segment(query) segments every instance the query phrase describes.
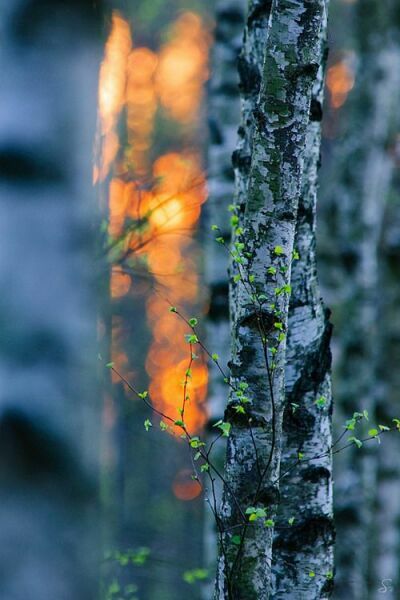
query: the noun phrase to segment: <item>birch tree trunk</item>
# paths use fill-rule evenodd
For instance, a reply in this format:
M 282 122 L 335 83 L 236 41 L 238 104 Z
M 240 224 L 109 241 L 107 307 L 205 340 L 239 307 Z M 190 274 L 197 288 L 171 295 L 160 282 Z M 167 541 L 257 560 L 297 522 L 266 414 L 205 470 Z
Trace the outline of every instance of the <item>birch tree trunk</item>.
M 325 57 L 314 84 L 307 137 L 303 179 L 296 226 L 295 245 L 299 258 L 293 262 L 291 278 L 291 291 L 285 373 L 286 401 L 283 425 L 281 467 L 281 500 L 273 547 L 274 599 L 329 598 L 333 585 L 333 550 L 334 536 L 332 496 L 332 459 L 330 451 L 332 443 L 331 426 L 332 409 L 330 369 L 331 361 L 330 345 L 331 329 L 329 315 L 322 304 L 317 277 L 316 256 L 316 215 L 318 166 L 320 154 Z M 293 469 L 300 452 L 306 456 L 319 456 L 316 460 L 302 461 Z M 326 20 L 321 30 L 321 47 L 326 47 Z
M 97 366 L 91 255 L 94 196 L 91 184 L 92 154 L 97 103 L 97 75 L 101 49 L 99 24 L 91 2 L 42 2 L 16 0 L 0 4 L 0 21 L 2 48 L 0 63 L 3 81 L 0 97 L 0 214 L 0 282 L 2 293 L 0 360 L 0 597 L 6 600 L 89 600 L 98 596 L 98 540 L 93 523 L 97 502 L 96 498 L 98 419 L 94 377 Z
M 230 244 L 230 214 L 227 208 L 233 203 L 234 193 L 234 173 L 232 163 L 232 155 L 236 142 L 238 124 L 240 120 L 239 79 L 237 69 L 237 63 L 242 41 L 245 18 L 245 0 L 221 0 L 217 3 L 215 38 L 212 59 L 212 73 L 209 89 L 210 141 L 208 163 L 208 171 L 209 197 L 205 207 L 207 226 L 206 264 L 206 280 L 210 293 L 210 301 L 206 332 L 208 347 L 219 356 L 219 361 L 225 370 L 229 359 L 229 345 L 230 341 L 227 255 L 216 243 L 210 233 L 211 225 L 218 225 L 220 234 Z M 227 388 L 219 371 L 211 369 L 208 402 L 210 425 L 223 418 Z M 216 561 L 216 544 L 217 534 L 214 513 L 208 508 L 205 518 L 205 549 L 207 568 L 214 569 Z M 217 444 L 213 451 L 213 458 L 222 470 L 225 454 L 225 445 Z M 220 502 L 222 490 L 221 482 L 216 480 L 215 485 L 216 504 Z M 212 581 L 205 588 L 205 599 L 212 596 Z M 209 502 L 214 503 L 212 491 L 207 491 Z
M 244 107 L 242 127 L 250 127 L 251 153 L 247 160 L 243 155 L 243 144 L 239 143 L 239 163 L 250 159 L 250 170 L 243 181 L 238 173 L 238 194 L 236 212 L 233 216 L 234 237 L 231 291 L 231 321 L 232 337 L 231 380 L 232 392 L 224 419 L 231 425 L 225 469 L 225 484 L 220 516 L 223 532 L 220 546 L 215 598 L 262 600 L 270 597 L 273 526 L 279 499 L 280 444 L 284 403 L 284 369 L 292 255 L 313 84 L 322 61 L 320 35 L 325 18 L 325 2 L 278 0 L 273 2 L 269 14 L 269 6 L 259 4 L 250 6 L 248 22 L 269 17 L 259 95 L 256 107 Z M 240 410 L 243 388 L 250 402 L 246 402 L 245 414 Z M 249 68 L 245 74 L 250 79 L 260 73 L 256 68 L 252 73 Z
M 385 218 L 382 248 L 382 267 L 379 288 L 381 292 L 379 302 L 379 310 L 381 317 L 379 352 L 380 358 L 379 370 L 382 386 L 377 412 L 379 422 L 388 422 L 398 414 L 398 391 L 400 387 L 400 375 L 398 367 L 400 360 L 400 320 L 399 315 L 400 291 L 400 183 L 397 169 L 397 179 L 389 197 Z M 378 600 L 384 592 L 388 598 L 396 598 L 400 584 L 400 465 L 397 459 L 400 448 L 400 439 L 394 434 L 384 438 L 381 450 L 378 455 L 377 488 L 376 504 L 374 508 L 375 516 L 375 534 L 372 538 L 371 544 L 374 555 L 373 565 L 374 569 L 374 584 L 371 590 L 371 598 Z M 399 165 L 400 149 L 398 143 L 388 151 Z
M 370 0 L 362 5 L 355 5 L 356 45 L 359 55 L 355 87 L 343 111 L 344 132 L 331 168 L 332 178 L 340 182 L 333 184 L 335 219 L 329 221 L 333 256 L 336 264 L 339 252 L 339 295 L 336 289 L 335 323 L 337 327 L 337 364 L 336 387 L 338 433 L 342 432 L 344 423 L 355 411 L 368 410 L 371 423 L 375 422 L 376 408 L 381 392 L 379 368 L 379 279 L 379 248 L 386 202 L 389 190 L 393 165 L 388 149 L 394 132 L 399 100 L 400 76 L 399 54 L 396 39 L 396 10 L 393 3 Z M 336 463 L 335 487 L 337 538 L 336 550 L 337 580 L 335 587 L 335 597 L 362 600 L 371 597 L 377 586 L 373 565 L 376 549 L 373 542 L 374 512 L 377 484 L 377 445 L 364 445 L 361 451 L 355 448 L 338 456 Z

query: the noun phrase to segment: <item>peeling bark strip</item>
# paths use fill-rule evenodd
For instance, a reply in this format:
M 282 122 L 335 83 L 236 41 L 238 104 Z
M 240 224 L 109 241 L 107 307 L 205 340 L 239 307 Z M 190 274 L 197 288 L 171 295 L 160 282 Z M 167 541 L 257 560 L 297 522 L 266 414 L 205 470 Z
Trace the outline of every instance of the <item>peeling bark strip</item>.
M 291 277 L 292 292 L 289 309 L 289 325 L 285 371 L 286 403 L 283 422 L 280 490 L 281 498 L 273 547 L 274 599 L 327 598 L 331 595 L 332 587 L 334 533 L 332 503 L 332 459 L 330 453 L 332 442 L 331 426 L 332 408 L 330 367 L 331 363 L 330 342 L 331 328 L 321 300 L 317 277 L 315 243 L 318 163 L 320 154 L 321 122 L 325 60 L 319 70 L 313 89 L 310 122 L 308 126 L 303 178 L 296 228 L 295 246 L 300 258 L 293 262 Z M 312 461 L 298 461 L 299 452 L 307 456 L 322 456 Z M 326 44 L 326 21 L 321 31 L 321 48 Z
M 220 516 L 224 534 L 220 549 L 215 598 L 219 599 L 264 600 L 270 598 L 273 528 L 279 497 L 280 446 L 284 401 L 285 333 L 287 329 L 292 255 L 313 84 L 322 60 L 320 34 L 325 21 L 325 4 L 323 0 L 275 0 L 272 5 L 265 44 L 265 55 L 259 98 L 250 123 L 243 122 L 243 127 L 253 127 L 251 165 L 246 182 L 238 180 L 239 202 L 233 220 L 235 242 L 232 251 L 235 275 L 231 282 L 232 382 L 233 390 L 244 382 L 250 403 L 246 403 L 245 414 L 237 410 L 239 399 L 236 392 L 232 393 L 224 418 L 231 424 L 225 471 L 226 482 Z M 266 517 L 244 522 L 243 514 L 250 506 L 265 512 Z M 260 14 L 269 10 L 269 5 L 258 4 Z M 247 189 L 247 200 L 241 203 L 240 192 Z

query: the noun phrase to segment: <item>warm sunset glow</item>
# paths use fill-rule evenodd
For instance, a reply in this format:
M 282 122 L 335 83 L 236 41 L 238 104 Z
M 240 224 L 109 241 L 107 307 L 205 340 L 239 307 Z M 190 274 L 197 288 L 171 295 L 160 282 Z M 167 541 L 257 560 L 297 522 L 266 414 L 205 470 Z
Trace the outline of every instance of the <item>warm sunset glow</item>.
M 150 165 L 148 156 L 154 124 L 154 120 L 158 104 L 154 81 L 154 76 L 158 61 L 157 54 L 146 48 L 137 48 L 132 51 L 129 58 L 128 67 L 127 108 L 128 158 L 131 167 L 137 177 L 145 175 Z
M 327 76 L 327 86 L 330 93 L 330 98 L 331 104 L 334 109 L 340 108 L 345 102 L 350 91 L 354 85 L 354 75 L 344 59 L 328 69 Z
M 172 486 L 173 492 L 176 497 L 181 500 L 185 501 L 189 501 L 194 499 L 199 496 L 202 490 L 201 484 L 197 480 L 193 480 L 193 472 L 188 469 L 184 469 L 179 471 L 175 477 Z
M 100 129 L 101 140 L 100 147 L 101 156 L 94 170 L 94 178 L 95 182 L 104 180 L 107 175 L 119 149 L 119 141 L 115 129 L 119 115 L 125 102 L 125 96 L 127 73 L 127 63 L 132 44 L 129 24 L 121 16 L 118 12 L 113 12 L 111 31 L 105 47 L 104 59 L 100 67 L 99 80 L 99 92 L 98 96 Z
M 177 316 L 168 311 L 169 304 L 174 303 L 185 311 L 196 305 L 199 297 L 199 279 L 193 254 L 195 246 L 193 236 L 200 214 L 201 206 L 206 199 L 205 179 L 200 156 L 191 148 L 166 152 L 154 160 L 151 155 L 156 116 L 161 108 L 169 118 L 175 120 L 188 131 L 198 125 L 204 84 L 208 77 L 208 51 L 211 41 L 209 32 L 198 15 L 188 12 L 181 14 L 170 30 L 168 40 L 157 53 L 145 47 L 132 48 L 129 24 L 115 12 L 100 74 L 99 102 L 102 142 L 101 158 L 96 166 L 95 179 L 102 181 L 110 175 L 108 187 L 109 233 L 111 243 L 118 242 L 128 257 L 145 259 L 154 281 L 155 292 L 148 297 L 146 304 L 147 317 L 153 336 L 146 360 L 146 370 L 150 378 L 149 391 L 151 401 L 157 409 L 177 420 L 184 398 L 184 380 L 190 357 L 190 347 L 185 338 L 189 328 Z M 185 422 L 191 434 L 199 430 L 206 421 L 205 402 L 208 374 L 201 355 L 192 365 L 186 388 Z M 112 299 L 120 299 L 136 288 L 129 275 L 116 264 L 111 270 L 110 291 Z M 128 369 L 128 360 L 119 343 L 122 325 L 119 317 L 113 320 L 111 357 L 118 371 L 125 375 Z M 126 146 L 119 151 L 121 145 L 116 126 L 123 109 L 126 116 Z M 193 482 L 189 481 L 192 492 L 179 492 L 185 485 L 179 482 L 176 494 L 193 494 Z M 138 223 L 126 233 L 127 221 Z M 119 379 L 113 374 L 113 383 Z
M 113 267 L 111 273 L 110 290 L 112 298 L 119 298 L 127 294 L 131 286 L 131 278 L 128 274 L 121 272 L 117 267 Z
M 156 77 L 157 89 L 162 105 L 173 118 L 183 123 L 191 123 L 198 118 L 200 105 L 203 94 L 203 87 L 209 75 L 208 68 L 208 51 L 210 44 L 210 35 L 199 16 L 191 12 L 186 12 L 177 20 L 172 29 L 172 39 L 162 47 L 159 57 L 159 65 Z

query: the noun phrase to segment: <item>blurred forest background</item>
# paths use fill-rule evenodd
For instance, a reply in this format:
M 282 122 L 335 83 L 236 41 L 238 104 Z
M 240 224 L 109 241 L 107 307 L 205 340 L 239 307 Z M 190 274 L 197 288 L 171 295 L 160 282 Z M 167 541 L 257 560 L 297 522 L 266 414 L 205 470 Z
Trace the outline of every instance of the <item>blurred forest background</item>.
M 15 0 L 0 7 L 3 50 L 0 60 L 5 85 L 0 94 L 1 284 L 3 289 L 1 318 L 0 525 L 2 536 L 0 564 L 8 574 L 0 580 L 0 598 L 83 599 L 169 600 L 211 598 L 216 537 L 207 502 L 207 491 L 194 479 L 190 456 L 180 439 L 161 429 L 145 403 L 135 398 L 127 382 L 139 391 L 148 390 L 157 409 L 178 418 L 184 376 L 188 366 L 187 327 L 168 307 L 175 306 L 189 317 L 198 318 L 209 349 L 228 362 L 227 257 L 209 231 L 214 222 L 229 240 L 229 205 L 234 197 L 232 159 L 240 116 L 237 67 L 246 10 L 246 0 L 141 0 L 100 3 L 93 12 L 93 2 Z M 394 0 L 330 0 L 329 46 L 320 177 L 318 249 L 319 276 L 325 303 L 332 310 L 334 418 L 337 436 L 354 411 L 367 409 L 371 419 L 382 423 L 396 415 L 400 380 L 400 175 L 400 8 Z M 369 600 L 382 597 L 400 598 L 400 487 L 399 441 L 390 434 L 381 443 L 339 454 L 335 463 L 336 557 L 335 598 Z M 187 422 L 192 431 L 207 432 L 223 414 L 226 391 L 203 351 L 193 367 Z M 102 583 L 97 585 L 93 556 L 101 561 Z M 93 511 L 97 478 L 100 482 L 100 507 Z M 126 381 L 105 366 L 111 362 Z

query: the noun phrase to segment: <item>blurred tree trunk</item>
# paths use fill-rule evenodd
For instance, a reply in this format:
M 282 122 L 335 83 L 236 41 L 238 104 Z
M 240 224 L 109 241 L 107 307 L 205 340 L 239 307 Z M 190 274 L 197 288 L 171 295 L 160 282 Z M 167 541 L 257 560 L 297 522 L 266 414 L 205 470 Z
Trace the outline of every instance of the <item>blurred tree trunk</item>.
M 330 283 L 337 284 L 333 303 L 338 335 L 336 343 L 337 359 L 335 386 L 338 409 L 337 414 L 338 436 L 343 430 L 344 422 L 356 411 L 367 410 L 373 426 L 375 422 L 377 403 L 381 394 L 381 387 L 379 370 L 380 322 L 379 299 L 379 246 L 382 234 L 382 226 L 393 166 L 389 150 L 394 133 L 399 101 L 400 58 L 396 27 L 399 9 L 390 1 L 369 0 L 353 6 L 355 22 L 355 45 L 358 56 L 355 87 L 340 115 L 345 128 L 330 167 L 332 184 L 331 217 L 329 221 L 330 257 L 337 265 Z M 336 597 L 363 600 L 372 596 L 377 587 L 377 581 L 373 575 L 376 549 L 373 544 L 374 507 L 377 484 L 377 445 L 370 443 L 359 450 L 355 447 L 339 455 L 336 462 L 335 490 L 337 535 L 336 556 L 337 576 L 335 588 Z
M 237 67 L 237 61 L 242 42 L 246 8 L 244 0 L 219 0 L 216 9 L 216 20 L 215 39 L 212 58 L 212 75 L 209 88 L 209 116 L 210 138 L 208 165 L 209 198 L 205 206 L 207 226 L 206 257 L 205 267 L 207 284 L 210 291 L 210 300 L 207 324 L 207 344 L 212 352 L 218 354 L 220 363 L 225 371 L 229 358 L 229 349 L 230 341 L 227 254 L 215 241 L 210 231 L 212 225 L 218 225 L 220 234 L 230 244 L 230 215 L 228 208 L 233 203 L 234 193 L 234 173 L 232 165 L 232 154 L 235 148 L 238 124 L 240 119 L 239 82 Z M 210 385 L 208 403 L 211 428 L 212 424 L 223 418 L 228 388 L 217 368 L 210 372 Z M 215 568 L 217 534 L 215 519 L 212 511 L 209 507 L 205 514 L 205 541 L 206 563 L 211 573 Z M 225 452 L 225 446 L 221 443 L 214 446 L 213 459 L 222 471 Z M 221 482 L 215 480 L 216 504 L 220 503 L 222 490 Z M 205 588 L 205 599 L 212 596 L 212 581 Z M 214 510 L 212 490 L 207 490 L 207 497 Z M 216 429 L 211 429 L 213 437 Z
M 254 2 L 249 6 L 248 23 L 240 69 L 243 94 L 243 110 L 239 146 L 234 158 L 238 175 L 236 212 L 234 220 L 233 273 L 236 277 L 231 285 L 231 321 L 232 337 L 231 382 L 233 389 L 224 419 L 231 424 L 225 469 L 226 481 L 220 515 L 223 529 L 219 552 L 216 592 L 216 598 L 241 598 L 262 600 L 270 597 L 273 527 L 279 496 L 279 470 L 281 433 L 284 403 L 285 333 L 288 323 L 289 286 L 297 211 L 300 193 L 312 88 L 322 60 L 320 35 L 325 23 L 325 2 L 275 1 L 271 4 Z M 263 519 L 243 525 L 246 511 L 251 505 L 266 513 L 268 526 Z M 241 402 L 236 390 L 243 383 L 248 386 L 246 393 L 251 400 L 244 415 L 236 409 Z M 264 66 L 260 68 L 260 57 L 265 54 Z
M 96 367 L 95 310 L 91 255 L 93 240 L 94 193 L 91 185 L 92 155 L 97 103 L 97 78 L 100 55 L 100 23 L 91 2 L 17 0 L 2 3 L 0 10 L 2 49 L 0 63 L 3 80 L 0 117 L 0 174 L 1 245 L 0 280 L 2 291 L 0 362 L 2 373 L 0 395 L 0 597 L 6 600 L 90 600 L 98 597 L 98 539 L 93 526 L 97 502 L 98 412 L 94 376 Z
M 400 149 L 397 139 L 397 144 L 388 149 L 392 159 L 397 160 L 397 177 L 389 195 L 384 225 L 382 248 L 382 266 L 379 287 L 380 291 L 379 310 L 381 317 L 379 352 L 379 372 L 382 388 L 377 408 L 378 421 L 385 423 L 398 416 L 398 391 L 400 387 L 400 320 L 399 316 L 400 294 L 400 183 L 399 179 Z M 375 581 L 372 587 L 371 597 L 375 600 L 381 599 L 383 590 L 395 592 L 400 588 L 400 465 L 398 459 L 400 446 L 397 434 L 390 434 L 384 438 L 378 457 L 376 506 L 374 507 L 375 521 L 375 534 L 371 542 L 371 551 L 375 557 L 373 561 Z
M 291 295 L 289 309 L 289 323 L 285 372 L 286 402 L 283 422 L 279 519 L 275 534 L 273 553 L 273 569 L 275 577 L 273 598 L 299 598 L 303 593 L 309 598 L 328 598 L 332 590 L 334 528 L 333 521 L 331 434 L 332 407 L 330 370 L 331 362 L 330 344 L 331 326 L 321 300 L 317 276 L 315 240 L 318 168 L 320 153 L 323 92 L 326 52 L 313 88 L 302 184 L 296 228 L 295 245 L 299 258 L 293 262 L 291 277 Z M 293 470 L 299 452 L 309 456 L 320 456 L 317 460 L 300 462 Z M 321 46 L 326 47 L 326 21 L 321 31 Z M 295 520 L 291 527 L 288 523 L 294 516 Z M 310 577 L 310 572 L 316 573 L 316 577 Z
M 341 137 L 329 168 L 331 175 L 325 186 L 331 198 L 327 225 L 327 242 L 321 253 L 340 266 L 326 271 L 331 274 L 326 284 L 331 291 L 337 334 L 335 345 L 337 356 L 335 375 L 335 395 L 337 402 L 337 434 L 342 433 L 344 422 L 356 411 L 366 409 L 374 427 L 378 404 L 382 397 L 382 371 L 380 367 L 381 325 L 384 321 L 379 300 L 382 294 L 380 282 L 380 247 L 385 208 L 391 183 L 393 164 L 393 140 L 398 128 L 398 118 L 400 62 L 398 32 L 399 10 L 391 0 L 384 1 L 370 0 L 352 8 L 355 26 L 354 43 L 357 55 L 356 84 L 345 106 L 341 110 L 343 119 Z M 337 575 L 336 598 L 362 599 L 374 597 L 382 575 L 374 569 L 378 550 L 373 533 L 374 527 L 378 464 L 386 451 L 385 445 L 392 442 L 384 437 L 382 451 L 370 443 L 359 450 L 355 448 L 338 456 L 336 463 L 336 515 L 337 533 L 336 556 Z

